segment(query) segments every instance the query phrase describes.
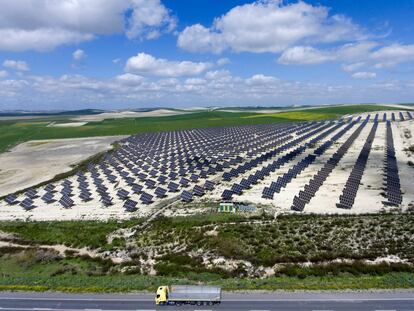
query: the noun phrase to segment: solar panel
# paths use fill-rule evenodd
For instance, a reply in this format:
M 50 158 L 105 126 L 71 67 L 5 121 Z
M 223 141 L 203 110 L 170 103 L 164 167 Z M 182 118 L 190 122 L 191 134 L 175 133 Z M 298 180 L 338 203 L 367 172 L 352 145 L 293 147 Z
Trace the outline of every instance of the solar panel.
M 37 192 L 35 189 L 32 188 L 30 189 L 25 192 L 25 195 L 29 198 L 33 198 L 31 199 L 38 197 Z
M 154 177 L 158 175 L 158 174 L 157 170 L 154 170 L 154 169 L 149 172 L 149 174 L 152 176 L 150 177 Z
M 31 210 L 37 207 L 34 204 L 33 206 L 33 201 L 30 197 L 26 197 L 21 203 L 20 201 L 20 206 L 24 208 L 26 211 Z
M 201 196 L 205 195 L 204 194 L 204 190 L 201 186 L 197 185 L 195 185 L 193 189 L 193 191 L 194 195 Z
M 41 198 L 44 202 L 49 204 L 55 201 L 54 198 L 54 194 L 50 192 L 48 192 L 44 194 Z
M 247 179 L 243 178 L 240 182 L 240 184 L 243 188 L 248 189 L 251 187 L 251 184 Z
M 132 184 L 131 187 L 133 192 L 137 194 L 141 193 L 143 188 L 143 186 L 136 184 Z
M 64 195 L 59 201 L 60 204 L 65 208 L 70 208 L 74 205 L 74 201 L 68 196 Z
M 162 175 L 158 177 L 157 180 L 159 183 L 164 184 L 166 182 L 167 178 L 167 177 Z
M 97 192 L 101 194 L 106 193 L 107 193 L 108 188 L 106 186 L 100 185 L 99 185 L 96 190 L 97 190 Z
M 145 178 L 149 177 L 144 173 L 139 173 L 138 176 L 139 179 L 143 181 L 147 179 Z
M 71 193 L 73 190 L 74 189 L 70 186 L 64 186 L 61 190 L 62 193 Z
M 184 187 L 188 186 L 189 182 L 191 181 L 189 180 L 188 179 L 183 177 L 183 178 L 180 179 L 179 184 L 183 186 Z
M 108 179 L 110 183 L 114 183 L 117 182 L 117 178 L 118 179 L 115 175 L 109 174 L 108 176 L 107 174 L 107 179 Z
M 62 186 L 71 186 L 72 184 L 73 183 L 69 180 L 67 179 L 62 182 Z
M 55 185 L 51 184 L 48 184 L 44 189 L 46 190 L 44 191 L 51 192 L 55 191 Z
M 134 212 L 138 210 L 139 209 L 135 206 L 138 204 L 136 201 L 129 199 L 125 201 L 123 206 L 126 211 L 130 212 Z
M 234 184 L 233 184 L 231 188 L 232 192 L 238 195 L 241 195 L 243 191 L 243 187 L 240 185 L 236 183 Z
M 190 202 L 192 199 L 192 193 L 186 190 L 185 190 L 181 193 L 180 197 L 182 201 L 186 202 Z
M 194 182 L 197 182 L 199 178 L 199 176 L 195 174 L 193 174 L 190 176 L 190 180 Z
M 215 186 L 215 183 L 209 180 L 205 180 L 207 181 L 205 182 L 203 187 L 205 188 L 203 189 L 209 190 L 213 190 Z
M 109 206 L 113 205 L 112 199 L 107 195 L 106 196 L 102 196 L 100 201 L 102 202 L 104 206 Z
M 222 196 L 221 196 L 223 200 L 231 200 L 233 195 L 233 192 L 230 190 L 227 189 L 223 191 Z
M 163 188 L 159 187 L 155 189 L 154 193 L 155 193 L 157 197 L 162 198 L 166 196 L 166 194 L 167 190 Z
M 147 180 L 146 180 L 145 184 L 147 188 L 151 189 L 155 188 L 155 186 L 156 182 L 153 180 L 149 179 Z
M 117 196 L 122 200 L 127 200 L 125 199 L 129 198 L 129 193 L 128 191 L 124 189 L 121 189 L 117 191 Z
M 79 196 L 83 202 L 87 202 L 92 200 L 91 193 L 87 192 L 81 192 Z
M 170 179 L 177 179 L 175 178 L 179 175 L 178 174 L 174 172 L 170 172 L 168 176 Z
M 143 192 L 141 196 L 140 197 L 140 201 L 141 199 L 142 203 L 146 204 L 150 204 L 152 202 L 153 196 L 147 193 Z
M 265 187 L 263 190 L 262 194 L 262 198 L 271 199 L 273 199 L 275 191 L 271 188 L 269 187 Z
M 11 195 L 6 196 L 5 200 L 8 204 L 12 205 L 17 204 L 20 202 L 18 201 L 17 200 L 17 196 L 13 194 L 9 194 Z
M 176 183 L 172 182 L 170 182 L 167 187 L 170 192 L 174 192 L 178 191 L 179 187 L 180 186 Z

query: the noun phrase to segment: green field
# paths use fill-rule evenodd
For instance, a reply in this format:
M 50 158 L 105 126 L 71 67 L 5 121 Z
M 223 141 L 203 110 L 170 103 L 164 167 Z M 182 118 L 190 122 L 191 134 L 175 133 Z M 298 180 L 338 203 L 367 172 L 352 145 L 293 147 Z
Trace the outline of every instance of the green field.
M 43 139 L 73 138 L 99 136 L 122 135 L 130 135 L 144 132 L 167 131 L 181 129 L 201 128 L 225 126 L 260 124 L 306 121 L 315 120 L 335 119 L 345 114 L 379 110 L 391 109 L 385 106 L 371 105 L 355 105 L 353 106 L 329 107 L 278 113 L 274 114 L 264 114 L 248 112 L 239 112 L 235 113 L 220 111 L 206 111 L 180 115 L 161 117 L 150 117 L 115 119 L 108 119 L 98 122 L 90 122 L 84 126 L 67 128 L 59 127 L 46 127 L 51 122 L 59 122 L 61 123 L 70 122 L 69 118 L 64 116 L 38 118 L 34 119 L 0 121 L 0 152 L 4 152 L 19 143 L 30 140 Z

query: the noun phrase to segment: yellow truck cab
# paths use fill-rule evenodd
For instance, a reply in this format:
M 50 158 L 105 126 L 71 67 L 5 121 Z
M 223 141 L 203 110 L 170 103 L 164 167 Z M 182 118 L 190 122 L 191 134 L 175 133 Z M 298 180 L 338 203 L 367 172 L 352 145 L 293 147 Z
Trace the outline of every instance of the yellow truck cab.
M 155 301 L 157 305 L 162 305 L 167 303 L 168 295 L 168 286 L 161 286 L 157 289 Z
M 173 285 L 169 286 L 160 286 L 157 288 L 155 300 L 156 305 L 180 305 L 185 304 L 200 305 L 210 305 L 219 304 L 221 300 L 221 288 L 216 286 L 190 285 Z

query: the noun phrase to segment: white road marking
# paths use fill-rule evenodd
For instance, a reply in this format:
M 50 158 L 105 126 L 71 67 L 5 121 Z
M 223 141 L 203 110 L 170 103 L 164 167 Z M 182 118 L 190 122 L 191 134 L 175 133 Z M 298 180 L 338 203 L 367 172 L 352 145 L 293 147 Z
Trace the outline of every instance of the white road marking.
M 391 298 L 279 298 L 281 299 L 276 298 L 266 299 L 267 298 L 259 299 L 224 299 L 221 301 L 230 302 L 276 302 L 281 301 L 285 302 L 296 301 L 302 302 L 311 301 L 319 302 L 328 301 L 414 301 L 414 297 L 395 297 Z M 140 298 L 132 299 L 134 298 L 127 298 L 123 299 L 117 298 L 113 299 L 107 298 L 55 298 L 25 297 L 1 297 L 0 295 L 0 300 L 22 300 L 45 301 L 107 301 L 120 302 L 124 301 L 135 302 L 145 301 L 146 302 L 154 300 L 151 298 L 146 299 Z
M 4 310 L 23 311 L 32 311 L 30 310 L 37 311 L 119 311 L 119 309 L 109 310 L 111 309 L 104 309 L 106 310 L 100 309 L 71 309 L 51 308 L 28 308 L 20 307 L 22 308 L 6 307 L 0 307 L 0 310 Z M 137 311 L 158 311 L 154 309 L 143 309 L 141 310 L 134 310 Z

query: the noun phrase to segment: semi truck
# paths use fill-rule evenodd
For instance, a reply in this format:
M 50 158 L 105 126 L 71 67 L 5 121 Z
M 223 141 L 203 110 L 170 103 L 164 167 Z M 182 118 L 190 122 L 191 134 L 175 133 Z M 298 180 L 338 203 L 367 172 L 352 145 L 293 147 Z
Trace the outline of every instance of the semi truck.
M 159 286 L 156 293 L 155 303 L 158 305 L 174 305 L 191 304 L 200 306 L 203 305 L 209 305 L 220 304 L 221 300 L 221 288 L 216 286 L 183 285 L 171 285 L 169 286 Z

